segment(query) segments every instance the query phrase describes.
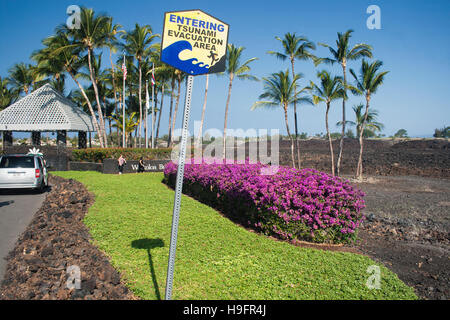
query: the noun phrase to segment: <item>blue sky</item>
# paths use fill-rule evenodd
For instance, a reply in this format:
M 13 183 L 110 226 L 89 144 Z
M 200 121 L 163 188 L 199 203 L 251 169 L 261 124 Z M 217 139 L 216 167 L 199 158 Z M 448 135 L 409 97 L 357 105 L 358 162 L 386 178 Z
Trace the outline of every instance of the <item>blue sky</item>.
M 71 4 L 87 6 L 110 15 L 127 30 L 132 29 L 135 23 L 151 25 L 155 33 L 162 33 L 164 11 L 200 9 L 230 24 L 229 42 L 245 47 L 244 60 L 255 56 L 260 59 L 251 64 L 253 74 L 261 78 L 289 67 L 288 62 L 282 62 L 265 53 L 269 50 L 280 50 L 280 43 L 274 38 L 289 32 L 307 36 L 310 40 L 334 45 L 338 32 L 344 32 L 348 29 L 355 30 L 350 44 L 363 42 L 373 46 L 374 58 L 384 61 L 383 69 L 390 71 L 384 84 L 372 99 L 371 106 L 379 111 L 379 120 L 385 124 L 384 134 L 391 135 L 401 128 L 406 129 L 410 136 L 432 136 L 434 129 L 450 124 L 450 103 L 448 97 L 450 89 L 450 43 L 448 35 L 450 28 L 450 1 L 444 0 L 422 1 L 367 1 L 363 0 L 281 1 L 264 2 L 260 1 L 99 1 L 28 1 L 0 0 L 0 75 L 4 77 L 11 66 L 18 62 L 30 62 L 29 57 L 33 50 L 40 48 L 42 39 L 52 34 L 55 26 L 67 20 L 66 9 Z M 282 133 L 286 133 L 282 109 L 249 111 L 251 106 L 262 92 L 263 82 L 235 81 L 233 87 L 228 124 L 229 128 L 280 129 Z M 227 90 L 227 77 L 211 76 L 205 127 L 222 129 Z M 300 131 L 311 135 L 325 131 L 325 105 L 301 106 L 298 111 Z M 190 129 L 192 133 L 193 121 L 200 120 L 205 81 L 203 76 L 195 77 Z M 316 81 L 316 70 L 325 68 L 336 74 L 341 74 L 341 67 L 321 65 L 316 69 L 311 62 L 298 61 L 295 70 L 304 74 L 303 87 L 311 80 Z M 369 5 L 378 5 L 381 10 L 381 30 L 369 30 L 365 24 L 369 15 L 365 12 Z M 334 102 L 330 114 L 330 123 L 334 125 L 341 117 L 341 102 Z M 351 97 L 347 105 L 347 118 L 354 120 L 352 106 L 364 100 L 359 97 Z M 328 55 L 328 49 L 318 47 L 316 54 L 323 57 Z M 166 115 L 162 119 L 162 134 L 166 133 L 168 119 Z M 360 61 L 350 63 L 349 67 L 359 71 Z M 289 113 L 291 130 L 293 130 L 293 110 Z M 74 87 L 72 80 L 68 78 L 68 88 Z M 181 115 L 176 122 L 181 127 Z M 339 131 L 333 125 L 332 131 Z

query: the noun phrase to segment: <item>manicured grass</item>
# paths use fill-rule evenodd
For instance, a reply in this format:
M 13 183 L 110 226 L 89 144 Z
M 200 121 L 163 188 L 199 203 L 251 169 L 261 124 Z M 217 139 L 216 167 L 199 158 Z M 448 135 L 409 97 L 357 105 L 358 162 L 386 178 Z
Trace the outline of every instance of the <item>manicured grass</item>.
M 184 195 L 182 199 L 173 292 L 173 299 L 417 299 L 414 291 L 399 280 L 397 276 L 381 265 L 362 255 L 301 248 L 250 232 L 236 225 L 211 208 Z M 120 175 L 105 175 L 95 172 L 56 172 L 58 176 L 80 180 L 97 198 L 84 220 L 97 246 L 110 257 L 112 263 L 122 274 L 129 288 L 138 296 L 145 299 L 159 299 L 164 297 L 173 207 L 174 191 L 162 184 L 163 173 L 153 173 Z M 370 275 L 366 272 L 369 265 L 379 265 L 381 269 L 381 289 L 368 289 L 365 284 Z

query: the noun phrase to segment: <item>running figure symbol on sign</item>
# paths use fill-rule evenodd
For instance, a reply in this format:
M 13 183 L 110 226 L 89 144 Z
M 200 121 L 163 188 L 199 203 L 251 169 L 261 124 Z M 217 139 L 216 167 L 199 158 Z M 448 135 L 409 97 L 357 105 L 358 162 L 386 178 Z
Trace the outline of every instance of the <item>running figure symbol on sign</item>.
M 211 66 L 214 65 L 215 62 L 219 60 L 219 59 L 215 57 L 218 55 L 218 54 L 211 50 L 210 53 L 209 57 L 208 55 L 207 57 L 212 59 Z

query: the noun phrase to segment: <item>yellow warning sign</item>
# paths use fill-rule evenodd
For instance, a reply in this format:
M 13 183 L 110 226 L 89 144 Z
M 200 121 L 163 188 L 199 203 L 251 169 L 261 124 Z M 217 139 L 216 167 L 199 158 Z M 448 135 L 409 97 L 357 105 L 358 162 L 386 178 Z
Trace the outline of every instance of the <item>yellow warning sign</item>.
M 199 10 L 165 12 L 164 27 L 161 48 L 161 61 L 170 65 L 191 75 L 196 75 L 221 72 L 225 71 L 226 54 L 228 37 L 229 25 Z

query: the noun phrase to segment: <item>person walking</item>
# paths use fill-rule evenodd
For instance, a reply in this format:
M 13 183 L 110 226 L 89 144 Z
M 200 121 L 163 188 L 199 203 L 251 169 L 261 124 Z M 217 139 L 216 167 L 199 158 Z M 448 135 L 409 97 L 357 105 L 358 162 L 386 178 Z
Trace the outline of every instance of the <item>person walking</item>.
M 124 158 L 122 154 L 121 154 L 118 160 L 118 164 L 119 174 L 120 176 L 123 172 L 123 169 L 126 163 L 126 159 Z
M 141 157 L 139 161 L 137 173 L 143 173 L 145 170 L 143 159 L 143 157 Z

